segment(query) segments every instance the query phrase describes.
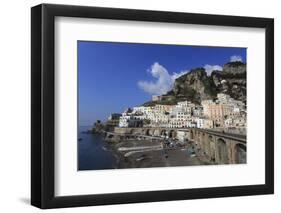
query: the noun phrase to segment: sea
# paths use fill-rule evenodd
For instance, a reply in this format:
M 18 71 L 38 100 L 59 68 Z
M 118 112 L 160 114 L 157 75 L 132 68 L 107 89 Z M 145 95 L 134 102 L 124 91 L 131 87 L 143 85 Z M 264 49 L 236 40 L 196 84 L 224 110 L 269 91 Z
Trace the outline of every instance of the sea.
M 118 157 L 111 151 L 109 147 L 103 139 L 102 135 L 96 134 L 87 134 L 82 132 L 84 132 L 91 128 L 90 126 L 81 126 L 79 127 L 78 146 L 78 170 L 96 170 L 109 169 L 113 169 L 117 168 L 118 164 Z

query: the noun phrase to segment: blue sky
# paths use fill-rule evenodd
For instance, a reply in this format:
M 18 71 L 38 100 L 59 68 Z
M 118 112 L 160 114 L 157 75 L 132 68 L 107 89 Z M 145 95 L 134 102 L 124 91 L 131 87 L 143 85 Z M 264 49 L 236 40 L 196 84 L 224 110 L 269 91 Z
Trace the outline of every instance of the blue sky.
M 105 120 L 111 112 L 123 112 L 127 107 L 131 107 L 139 105 L 151 99 L 152 94 L 159 95 L 171 89 L 175 78 L 188 71 L 193 68 L 200 67 L 205 67 L 209 74 L 215 69 L 221 69 L 224 64 L 230 61 L 241 61 L 246 62 L 246 48 L 234 48 L 174 45 L 148 44 L 119 43 L 107 42 L 78 41 L 78 83 L 79 101 L 78 105 L 79 109 L 79 125 L 90 125 L 98 119 Z

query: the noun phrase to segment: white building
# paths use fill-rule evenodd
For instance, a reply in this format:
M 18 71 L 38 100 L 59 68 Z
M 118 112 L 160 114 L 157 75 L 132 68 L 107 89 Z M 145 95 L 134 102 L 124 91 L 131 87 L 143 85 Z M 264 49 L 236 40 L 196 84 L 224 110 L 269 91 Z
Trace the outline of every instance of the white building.
M 206 100 L 202 101 L 201 105 L 196 105 L 188 101 L 179 102 L 175 105 L 164 105 L 158 104 L 154 106 L 147 106 L 149 107 L 141 106 L 135 107 L 131 110 L 126 110 L 120 118 L 119 125 L 121 127 L 127 127 L 131 125 L 139 125 L 140 121 L 144 121 L 146 126 L 157 127 L 182 128 L 194 127 L 201 128 L 213 128 L 215 124 L 215 126 L 223 126 L 227 127 L 234 126 L 245 126 L 246 118 L 245 120 L 246 108 L 243 102 L 235 100 L 228 95 L 224 94 L 218 94 L 216 103 L 212 100 Z
M 125 110 L 122 114 L 119 120 L 119 127 L 139 126 L 140 124 L 139 120 L 140 121 L 146 119 L 146 115 L 140 110 L 135 108 L 131 109 L 133 110 L 129 109 Z
M 209 119 L 199 117 L 195 117 L 194 120 L 196 123 L 196 128 L 199 128 L 210 129 L 214 127 L 213 121 Z
M 122 113 L 122 115 L 119 120 L 119 127 L 128 127 L 130 118 L 130 115 L 125 114 L 127 113 Z

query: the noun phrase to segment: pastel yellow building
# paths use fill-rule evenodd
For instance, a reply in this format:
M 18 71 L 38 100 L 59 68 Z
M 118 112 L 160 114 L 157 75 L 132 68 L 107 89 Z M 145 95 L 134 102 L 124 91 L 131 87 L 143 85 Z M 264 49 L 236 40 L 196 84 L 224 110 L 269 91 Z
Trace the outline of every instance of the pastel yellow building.
M 231 115 L 234 108 L 227 104 L 223 104 L 207 101 L 202 101 L 203 111 L 203 115 L 208 118 L 215 121 L 216 124 L 222 126 L 224 125 L 224 122 L 223 122 L 226 117 L 227 116 Z

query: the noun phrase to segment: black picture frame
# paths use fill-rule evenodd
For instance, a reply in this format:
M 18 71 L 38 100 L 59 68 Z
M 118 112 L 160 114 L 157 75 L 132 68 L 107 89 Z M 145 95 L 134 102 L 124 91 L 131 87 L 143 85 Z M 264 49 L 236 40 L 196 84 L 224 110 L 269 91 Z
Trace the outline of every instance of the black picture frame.
M 46 4 L 42 4 L 31 8 L 31 113 L 31 183 L 31 204 L 37 207 L 45 209 L 52 208 L 114 204 L 147 202 L 189 199 L 208 198 L 269 194 L 274 193 L 274 20 L 269 18 L 262 18 L 216 15 L 185 13 L 157 11 L 119 9 L 96 7 L 74 6 Z M 155 22 L 191 24 L 264 28 L 266 33 L 265 64 L 266 113 L 265 158 L 265 184 L 257 185 L 233 186 L 206 188 L 153 191 L 122 193 L 64 196 L 56 197 L 54 194 L 55 185 L 54 154 L 55 109 L 54 60 L 54 21 L 57 16 L 125 20 Z

